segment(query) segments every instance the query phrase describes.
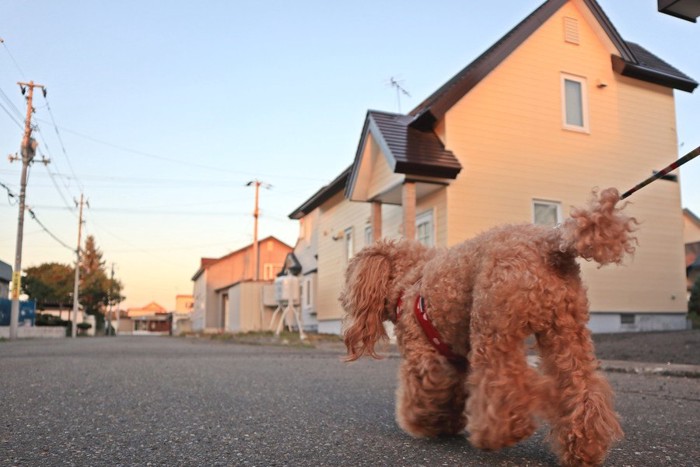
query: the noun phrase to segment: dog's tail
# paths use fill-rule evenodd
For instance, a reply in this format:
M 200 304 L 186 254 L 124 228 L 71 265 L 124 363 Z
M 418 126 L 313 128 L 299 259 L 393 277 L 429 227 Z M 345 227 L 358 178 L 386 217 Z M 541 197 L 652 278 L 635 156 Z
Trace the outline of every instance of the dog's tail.
M 578 208 L 573 210 L 570 217 L 559 228 L 560 232 L 559 251 L 581 257 L 589 261 L 592 260 L 602 265 L 613 263 L 620 264 L 626 254 L 631 254 L 635 251 L 636 237 L 632 235 L 638 224 L 635 218 L 627 216 L 621 212 L 625 205 L 619 206 L 620 194 L 616 188 L 608 188 L 598 193 L 594 190 L 592 198 L 586 208 Z

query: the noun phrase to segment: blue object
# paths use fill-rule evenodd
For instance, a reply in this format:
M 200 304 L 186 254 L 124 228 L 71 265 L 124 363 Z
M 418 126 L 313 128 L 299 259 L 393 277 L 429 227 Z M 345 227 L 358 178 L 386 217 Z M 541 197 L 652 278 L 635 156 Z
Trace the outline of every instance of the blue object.
M 34 326 L 36 314 L 36 302 L 32 300 L 28 301 L 19 301 L 19 314 L 18 321 L 19 325 L 27 325 Z M 0 326 L 10 326 L 11 309 L 12 299 L 0 298 Z

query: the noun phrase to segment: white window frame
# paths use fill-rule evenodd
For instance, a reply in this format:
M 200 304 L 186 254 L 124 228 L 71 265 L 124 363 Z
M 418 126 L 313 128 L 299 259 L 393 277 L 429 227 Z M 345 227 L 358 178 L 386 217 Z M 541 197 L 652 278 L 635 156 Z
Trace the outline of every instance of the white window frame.
M 540 225 L 550 225 L 537 223 L 535 215 L 536 205 L 540 205 L 552 207 L 555 207 L 556 211 L 556 222 L 554 226 L 561 224 L 562 220 L 562 216 L 561 203 L 556 201 L 547 200 L 539 199 L 532 199 L 532 220 L 533 224 Z
M 373 243 L 373 230 L 371 225 L 366 225 L 364 231 L 364 235 L 365 245 L 369 245 Z
M 427 246 L 431 247 L 435 246 L 436 242 L 435 221 L 434 209 L 431 208 L 416 215 L 415 223 L 416 231 L 416 240 L 417 240 Z M 426 231 L 428 234 L 427 238 L 429 240 L 426 242 L 421 239 L 419 235 L 419 226 L 426 223 L 430 226 Z
M 275 273 L 276 265 L 272 263 L 264 263 L 263 268 L 263 280 L 272 280 L 274 279 L 276 275 Z
M 344 239 L 344 244 L 346 260 L 350 260 L 354 255 L 353 227 L 348 227 L 350 228 L 345 229 L 343 237 Z
M 588 94 L 587 89 L 587 80 L 583 77 L 565 73 L 561 73 L 561 91 L 562 113 L 562 122 L 563 128 L 568 130 L 586 133 L 590 133 L 589 124 Z M 575 82 L 580 85 L 581 109 L 582 125 L 571 124 L 567 122 L 567 109 L 566 86 L 567 81 Z
M 312 297 L 313 290 L 312 279 L 309 277 L 304 278 L 302 295 L 303 297 L 303 303 L 305 308 L 310 308 L 313 302 Z

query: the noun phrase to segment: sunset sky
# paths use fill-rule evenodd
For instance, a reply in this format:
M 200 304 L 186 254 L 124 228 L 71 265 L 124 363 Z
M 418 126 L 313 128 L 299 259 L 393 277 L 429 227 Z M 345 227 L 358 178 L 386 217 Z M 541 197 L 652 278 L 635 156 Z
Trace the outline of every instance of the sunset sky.
M 0 182 L 18 194 L 21 165 L 5 156 L 19 151 L 26 105 L 17 82 L 32 80 L 47 87 L 47 99 L 38 92 L 34 104 L 40 155 L 52 160 L 47 166 L 35 162 L 30 171 L 26 202 L 55 238 L 26 216 L 22 268 L 49 262 L 73 263 L 79 217 L 73 201 L 83 193 L 90 203 L 85 212 L 84 235 L 94 235 L 108 267 L 114 262 L 117 277 L 124 283 L 126 299 L 121 308 L 143 306 L 152 301 L 173 310 L 176 294 L 189 294 L 201 257 L 220 257 L 252 242 L 254 190 L 245 184 L 255 178 L 272 185 L 260 193 L 260 237 L 274 235 L 293 247 L 299 226 L 286 216 L 352 162 L 367 109 L 408 112 L 540 5 L 541 0 L 501 0 L 489 2 L 393 0 L 338 2 L 315 0 L 181 1 L 37 1 L 0 0 L 0 157 Z M 641 45 L 697 81 L 700 77 L 700 25 L 658 13 L 655 0 L 598 0 L 623 38 Z M 700 89 L 691 94 L 675 90 L 679 154 L 667 154 L 669 162 L 700 145 Z M 0 260 L 14 266 L 17 207 L 0 185 Z M 700 215 L 700 157 L 681 170 L 682 205 Z M 398 96 L 388 82 L 394 77 L 409 94 Z M 661 167 L 629 167 L 644 174 Z

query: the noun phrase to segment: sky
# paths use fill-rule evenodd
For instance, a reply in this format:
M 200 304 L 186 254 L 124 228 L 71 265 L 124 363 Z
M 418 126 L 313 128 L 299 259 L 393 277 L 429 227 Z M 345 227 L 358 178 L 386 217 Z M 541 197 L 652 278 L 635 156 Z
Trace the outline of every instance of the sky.
M 341 2 L 322 0 L 248 0 L 188 1 L 0 0 L 0 161 L 0 183 L 19 194 L 21 165 L 5 156 L 19 152 L 26 106 L 17 81 L 31 81 L 46 86 L 46 98 L 37 90 L 34 101 L 34 136 L 40 144 L 37 160 L 47 157 L 49 164 L 35 162 L 30 168 L 26 201 L 41 224 L 26 215 L 22 253 L 22 269 L 46 262 L 74 263 L 78 232 L 78 212 L 74 202 L 82 193 L 90 205 L 84 209 L 83 239 L 92 234 L 109 270 L 114 264 L 115 276 L 124 284 L 122 308 L 145 306 L 152 301 L 174 310 L 176 294 L 189 294 L 202 257 L 221 257 L 253 242 L 254 189 L 245 184 L 258 179 L 269 187 L 260 189 L 260 239 L 272 234 L 293 247 L 298 237 L 298 223 L 287 216 L 352 163 L 367 109 L 406 113 L 472 61 L 542 3 L 538 0 L 501 0 L 490 2 L 391 0 L 357 0 Z M 655 0 L 598 0 L 623 39 L 639 44 L 700 82 L 700 25 L 658 13 Z M 691 94 L 675 90 L 679 151 L 668 155 L 669 162 L 700 145 L 700 89 Z M 15 265 L 18 207 L 13 198 L 0 197 L 0 260 Z M 700 157 L 679 170 L 683 206 L 700 215 Z M 408 93 L 397 97 L 392 78 Z

